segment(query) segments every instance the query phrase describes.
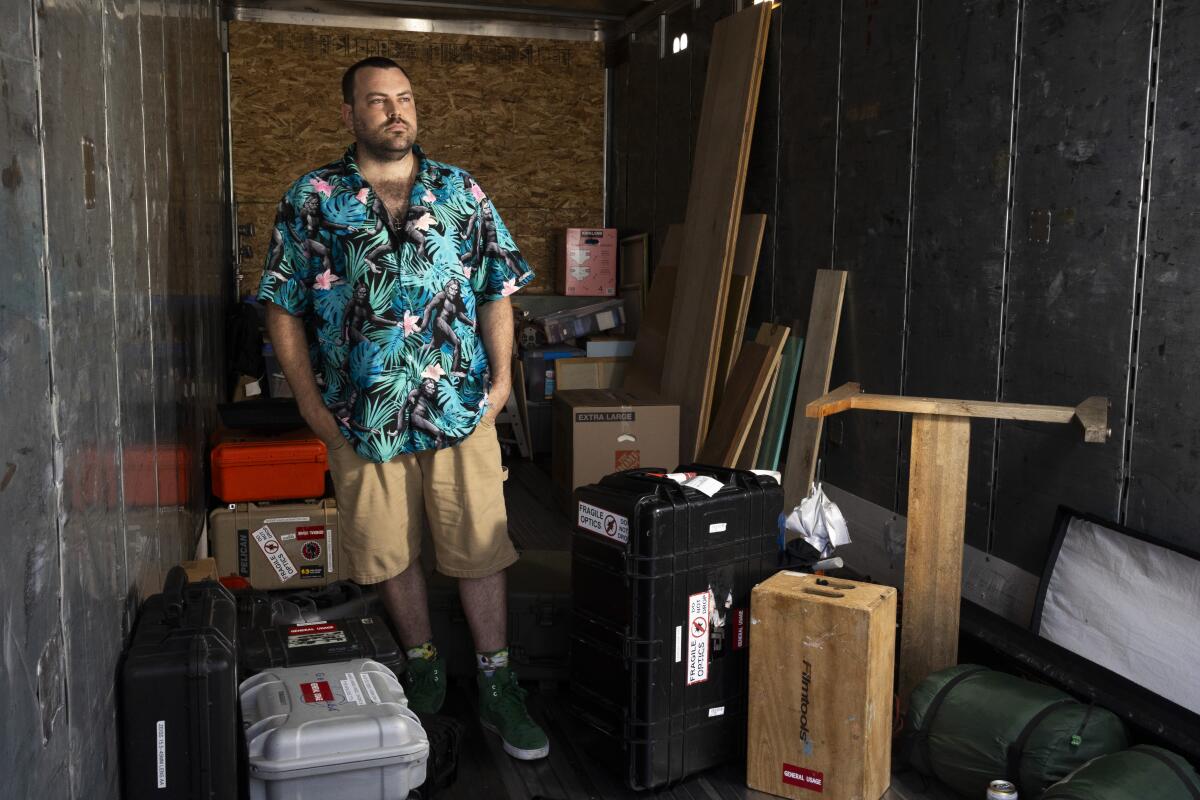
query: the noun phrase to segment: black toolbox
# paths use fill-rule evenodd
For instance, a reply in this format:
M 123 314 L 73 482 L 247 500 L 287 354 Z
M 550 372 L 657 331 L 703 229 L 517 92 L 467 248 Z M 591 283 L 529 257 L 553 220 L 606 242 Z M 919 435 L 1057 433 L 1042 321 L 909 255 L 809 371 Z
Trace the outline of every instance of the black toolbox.
M 183 567 L 170 569 L 162 593 L 145 600 L 121 669 L 121 717 L 124 796 L 127 800 L 189 798 L 193 800 L 226 800 L 239 796 L 238 756 L 236 603 L 230 592 L 215 581 L 189 583 Z
M 683 466 L 678 470 L 707 476 L 724 485 L 711 497 L 650 469 L 619 472 L 576 490 L 572 559 L 573 615 L 569 701 L 572 712 L 604 734 L 609 746 L 596 756 L 613 764 L 632 790 L 656 788 L 745 754 L 748 677 L 749 604 L 751 588 L 776 570 L 778 523 L 783 502 L 782 489 L 774 479 L 749 472 L 702 466 Z
M 269 592 L 251 589 L 237 592 L 238 617 L 239 661 L 242 676 L 247 677 L 268 669 L 369 658 L 387 666 L 398 676 L 403 672 L 405 660 L 376 595 L 348 582 L 338 582 L 327 587 L 306 592 Z

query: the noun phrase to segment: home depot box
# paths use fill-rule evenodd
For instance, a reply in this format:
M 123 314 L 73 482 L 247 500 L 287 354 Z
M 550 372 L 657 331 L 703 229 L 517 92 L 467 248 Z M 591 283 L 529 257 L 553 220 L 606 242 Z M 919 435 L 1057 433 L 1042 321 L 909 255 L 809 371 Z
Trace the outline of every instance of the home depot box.
M 560 242 L 558 279 L 562 294 L 569 296 L 589 296 L 612 297 L 616 295 L 617 279 L 617 230 L 610 228 L 593 229 L 567 228 Z
M 614 472 L 645 466 L 673 469 L 678 460 L 679 405 L 641 400 L 622 390 L 579 389 L 558 391 L 554 399 L 553 473 L 561 499 L 567 499 L 576 487 L 597 482 L 604 476 Z
M 750 788 L 789 798 L 811 798 L 817 794 L 830 800 L 878 800 L 889 786 L 896 609 L 896 592 L 894 588 L 783 571 L 755 587 L 751 598 L 750 693 L 748 727 L 747 784 Z

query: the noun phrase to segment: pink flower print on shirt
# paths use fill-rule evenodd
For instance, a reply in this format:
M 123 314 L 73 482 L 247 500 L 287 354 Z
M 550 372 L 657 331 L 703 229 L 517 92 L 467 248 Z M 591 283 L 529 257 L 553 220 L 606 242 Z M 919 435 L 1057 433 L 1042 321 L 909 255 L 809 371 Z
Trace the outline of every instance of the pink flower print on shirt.
M 436 223 L 436 218 L 432 215 L 428 213 L 425 213 L 413 223 L 418 230 L 427 231 L 432 224 Z
M 435 363 L 430 365 L 422 374 L 423 379 L 427 378 L 437 382 L 445 375 L 445 371 L 440 365 Z
M 436 197 L 430 190 L 426 189 L 422 197 L 423 203 L 427 205 L 436 202 Z
M 419 331 L 419 326 L 420 318 L 405 309 L 403 317 L 403 335 L 406 337 L 414 333 Z
M 471 266 L 467 265 L 462 267 L 465 278 L 470 279 L 471 275 L 472 275 L 473 269 Z
M 328 198 L 331 194 L 334 186 L 323 180 L 318 178 L 313 178 L 308 182 L 315 188 L 317 192 Z
M 516 278 L 511 278 L 505 281 L 504 281 L 501 293 L 502 296 L 508 296 L 518 291 L 519 288 L 516 284 Z
M 472 183 L 470 189 L 471 193 L 477 202 L 482 202 L 486 197 L 485 193 L 478 184 Z
M 322 273 L 316 276 L 314 283 L 314 288 L 318 290 L 328 291 L 332 288 L 332 284 L 339 280 L 338 276 L 334 275 L 329 268 Z
M 369 188 L 363 187 L 356 195 L 357 200 L 364 205 L 368 205 Z

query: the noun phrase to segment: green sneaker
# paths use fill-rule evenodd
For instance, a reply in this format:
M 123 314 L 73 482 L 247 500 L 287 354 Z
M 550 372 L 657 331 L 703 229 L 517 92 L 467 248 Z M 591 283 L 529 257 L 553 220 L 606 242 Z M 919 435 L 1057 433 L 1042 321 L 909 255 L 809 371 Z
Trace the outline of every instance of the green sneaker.
M 414 658 L 408 660 L 403 680 L 409 708 L 416 712 L 433 714 L 439 712 L 445 700 L 446 686 L 445 661 L 440 656 L 432 659 Z
M 478 676 L 481 725 L 488 730 L 498 734 L 502 740 L 504 750 L 512 757 L 522 760 L 532 760 L 546 757 L 549 752 L 549 743 L 546 734 L 529 716 L 525 702 L 526 693 L 518 684 L 515 674 L 507 666 L 496 670 L 492 678 L 485 677 L 481 671 Z

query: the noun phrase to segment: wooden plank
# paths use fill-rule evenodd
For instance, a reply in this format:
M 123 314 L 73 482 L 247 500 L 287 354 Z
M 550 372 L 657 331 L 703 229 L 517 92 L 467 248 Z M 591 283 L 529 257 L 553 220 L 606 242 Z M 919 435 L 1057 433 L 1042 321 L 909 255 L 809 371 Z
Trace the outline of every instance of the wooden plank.
M 739 224 L 725 317 L 720 336 L 715 382 L 713 390 L 713 407 L 718 406 L 745 334 L 746 324 L 767 218 L 764 214 L 743 215 Z
M 902 705 L 906 706 L 912 689 L 931 673 L 956 664 L 957 657 L 970 430 L 970 418 L 917 414 L 913 417 L 901 641 L 898 690 Z
M 770 380 L 769 387 L 763 401 L 760 405 L 749 430 L 746 442 L 738 459 L 736 466 L 740 469 L 754 469 L 758 458 L 770 409 L 770 402 L 776 392 L 782 367 L 783 357 L 780 361 L 780 368 L 773 371 Z M 754 341 L 760 344 L 767 344 L 769 339 L 771 326 L 765 325 L 759 327 Z M 788 342 L 793 341 L 790 336 Z M 785 343 L 785 353 L 787 347 Z
M 847 277 L 846 271 L 818 270 L 805 340 L 805 352 L 796 386 L 796 407 L 793 417 L 784 474 L 785 509 L 791 509 L 807 495 L 815 475 L 818 446 L 822 429 L 822 420 L 809 418 L 804 414 L 807 404 L 828 391 Z
M 556 391 L 575 389 L 612 389 L 621 387 L 631 359 L 627 357 L 558 358 L 555 363 L 555 377 Z
M 623 389 L 640 397 L 651 398 L 659 393 L 668 336 L 671 324 L 677 271 L 683 243 L 683 225 L 674 225 L 669 228 L 646 300 L 644 313 L 640 323 L 631 363 L 624 380 Z
M 1108 399 L 1103 397 L 1088 398 L 1076 407 L 951 399 L 863 394 L 858 383 L 850 382 L 809 403 L 805 409 L 808 417 L 822 417 L 853 409 L 963 417 L 1016 420 L 1052 423 L 1066 423 L 1078 417 L 1087 442 L 1105 442 L 1111 433 L 1107 426 Z
M 767 330 L 765 343 L 751 342 L 745 344 L 734 368 L 729 390 L 713 424 L 711 431 L 698 457 L 701 463 L 731 467 L 737 463 L 758 409 L 765 401 L 772 374 L 776 372 L 790 329 L 784 326 L 763 325 Z
M 677 282 L 660 388 L 664 398 L 681 405 L 680 460 L 692 461 L 707 433 L 719 326 L 713 323 L 723 319 L 742 203 L 750 140 L 757 106 L 772 3 L 754 5 L 716 24 L 694 157 L 688 200 L 681 265 L 686 265 L 689 280 Z
M 788 340 L 781 363 L 775 390 L 771 398 L 770 407 L 758 457 L 755 466 L 760 469 L 778 470 L 782 452 L 787 423 L 791 416 L 796 387 L 804 346 L 804 338 L 793 335 Z M 795 333 L 799 326 L 792 326 Z

